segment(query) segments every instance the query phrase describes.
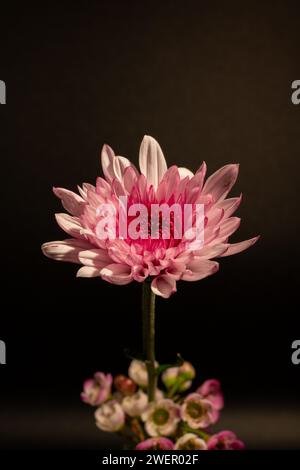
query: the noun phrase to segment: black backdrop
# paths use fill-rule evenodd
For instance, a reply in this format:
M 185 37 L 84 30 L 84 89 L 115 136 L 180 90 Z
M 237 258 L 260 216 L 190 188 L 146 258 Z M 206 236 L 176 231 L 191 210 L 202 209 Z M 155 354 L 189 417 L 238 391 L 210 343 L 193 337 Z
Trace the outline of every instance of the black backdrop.
M 157 356 L 160 361 L 171 360 L 178 351 L 198 368 L 199 380 L 213 376 L 221 379 L 227 398 L 227 405 L 265 403 L 274 407 L 297 400 L 300 392 L 299 368 L 291 363 L 291 342 L 299 336 L 298 292 L 300 107 L 291 103 L 291 82 L 300 78 L 299 48 L 300 32 L 299 2 L 282 2 L 118 1 L 76 2 L 54 2 L 37 6 L 19 5 L 1 6 L 0 51 L 0 77 L 7 85 L 7 104 L 0 107 L 1 200 L 2 204 L 1 258 L 2 282 L 0 337 L 7 344 L 7 366 L 0 366 L 1 406 L 8 423 L 11 410 L 23 411 L 32 407 L 49 410 L 72 405 L 75 413 L 80 408 L 79 395 L 83 379 L 98 369 L 115 372 L 126 371 L 128 361 L 123 354 L 124 347 L 140 349 L 140 284 L 118 287 L 97 279 L 75 279 L 76 266 L 54 262 L 41 256 L 40 245 L 45 241 L 65 238 L 54 219 L 54 213 L 60 211 L 60 204 L 51 191 L 53 185 L 73 189 L 83 181 L 92 182 L 100 173 L 99 154 L 102 143 L 109 143 L 116 151 L 137 163 L 139 144 L 144 134 L 150 134 L 159 140 L 169 164 L 178 164 L 196 170 L 204 158 L 210 173 L 226 163 L 240 162 L 240 176 L 232 194 L 243 192 L 243 202 L 239 212 L 243 222 L 234 240 L 241 240 L 261 233 L 262 239 L 250 251 L 222 260 L 218 274 L 198 283 L 180 283 L 176 294 L 170 299 L 157 301 Z M 2 437 L 6 435 L 6 421 L 2 419 Z

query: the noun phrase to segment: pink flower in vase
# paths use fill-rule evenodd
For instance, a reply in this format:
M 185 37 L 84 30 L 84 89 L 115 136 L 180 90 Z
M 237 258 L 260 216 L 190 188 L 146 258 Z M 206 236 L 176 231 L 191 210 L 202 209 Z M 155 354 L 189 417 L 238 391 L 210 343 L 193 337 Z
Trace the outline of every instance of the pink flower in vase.
M 97 406 L 103 403 L 109 398 L 111 391 L 112 381 L 112 377 L 110 373 L 106 375 L 101 372 L 96 372 L 93 378 L 86 380 L 83 385 L 83 391 L 80 396 L 81 396 L 82 401 L 93 406 Z
M 232 431 L 222 431 L 214 435 L 209 439 L 207 444 L 208 448 L 208 450 L 242 450 L 245 448 L 245 444 L 240 440 L 237 437 Z
M 54 259 L 83 265 L 77 272 L 77 277 L 99 277 L 113 284 L 124 285 L 133 281 L 142 282 L 150 276 L 152 292 L 166 298 L 176 291 L 176 284 L 178 280 L 193 281 L 200 280 L 217 272 L 219 265 L 214 258 L 232 255 L 247 249 L 255 243 L 258 237 L 230 245 L 229 238 L 239 227 L 240 219 L 232 216 L 242 200 L 238 197 L 226 199 L 237 178 L 238 164 L 225 165 L 205 181 L 206 167 L 204 161 L 195 174 L 185 168 L 174 166 L 167 168 L 166 160 L 158 143 L 151 136 L 145 136 L 140 147 L 139 161 L 140 171 L 126 158 L 115 155 L 112 149 L 106 145 L 102 149 L 101 159 L 104 178 L 98 176 L 95 186 L 84 183 L 78 194 L 63 188 L 53 188 L 55 195 L 61 199 L 63 206 L 69 214 L 65 213 L 56 214 L 57 223 L 71 238 L 65 240 L 46 243 L 42 246 L 43 254 Z M 195 216 L 198 206 L 202 208 L 202 223 L 200 231 L 195 230 Z M 186 218 L 185 207 L 192 207 Z M 156 215 L 152 218 L 152 209 L 155 205 Z

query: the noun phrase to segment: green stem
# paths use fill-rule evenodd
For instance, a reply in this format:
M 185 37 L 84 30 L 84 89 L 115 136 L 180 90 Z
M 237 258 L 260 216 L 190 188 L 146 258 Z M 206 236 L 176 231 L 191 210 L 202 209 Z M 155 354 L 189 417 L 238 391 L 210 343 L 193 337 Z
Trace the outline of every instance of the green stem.
M 153 401 L 155 397 L 156 384 L 157 380 L 155 368 L 155 295 L 151 289 L 151 284 L 147 279 L 143 284 L 142 306 L 143 314 L 143 352 L 146 359 L 146 363 L 148 374 L 148 398 L 149 402 Z
M 204 430 L 190 428 L 185 422 L 182 426 L 183 433 L 191 433 L 196 434 L 200 437 L 205 440 L 208 440 L 211 436 L 207 433 L 203 431 Z

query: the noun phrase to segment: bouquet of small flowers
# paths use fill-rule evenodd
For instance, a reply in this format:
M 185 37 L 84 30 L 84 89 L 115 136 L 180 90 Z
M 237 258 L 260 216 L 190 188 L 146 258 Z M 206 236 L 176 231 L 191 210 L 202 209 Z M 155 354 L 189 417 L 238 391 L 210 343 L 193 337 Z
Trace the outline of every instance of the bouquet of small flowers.
M 128 436 L 136 449 L 242 449 L 243 445 L 230 430 L 212 434 L 211 427 L 217 420 L 224 403 L 218 380 L 207 380 L 193 393 L 185 395 L 195 375 L 192 365 L 183 361 L 175 366 L 159 366 L 155 358 L 155 297 L 159 296 L 166 299 L 176 292 L 178 281 L 194 282 L 215 274 L 219 268 L 219 264 L 215 259 L 239 253 L 251 247 L 260 237 L 253 238 L 236 243 L 229 243 L 229 238 L 240 226 L 240 218 L 233 216 L 241 201 L 241 197 L 226 198 L 237 178 L 239 166 L 235 164 L 225 165 L 206 179 L 207 168 L 204 161 L 195 173 L 184 167 L 168 167 L 160 145 L 151 136 L 145 136 L 140 146 L 139 161 L 140 172 L 126 157 L 116 155 L 108 145 L 104 145 L 101 154 L 101 161 L 104 177 L 98 177 L 95 185 L 85 183 L 78 188 L 79 194 L 63 188 L 53 187 L 54 194 L 60 199 L 67 213 L 56 214 L 57 223 L 71 238 L 42 244 L 42 252 L 50 258 L 82 265 L 76 273 L 79 278 L 100 278 L 110 283 L 122 286 L 135 281 L 142 284 L 143 351 L 142 360 L 133 360 L 129 368 L 129 377 L 118 376 L 113 380 L 110 374 L 99 372 L 93 378 L 85 382 L 82 398 L 85 402 L 98 407 L 95 413 L 97 427 L 105 431 L 120 432 Z M 164 384 L 164 391 L 157 389 L 158 379 Z
M 191 363 L 185 361 L 179 366 L 166 368 L 161 374 L 161 381 L 164 387 L 163 391 L 156 387 L 153 401 L 149 402 L 147 393 L 148 381 L 147 365 L 142 361 L 133 359 L 129 367 L 128 376 L 118 375 L 113 379 L 111 375 L 96 371 L 93 378 L 89 379 L 84 382 L 81 398 L 87 404 L 96 407 L 95 418 L 97 427 L 103 431 L 116 433 L 128 438 L 129 447 L 141 450 L 238 450 L 244 449 L 244 443 L 231 431 L 225 430 L 214 434 L 211 427 L 218 421 L 220 412 L 224 404 L 223 395 L 219 381 L 215 379 L 206 380 L 192 393 L 188 392 L 195 377 L 195 370 Z M 162 370 L 156 362 L 156 370 Z

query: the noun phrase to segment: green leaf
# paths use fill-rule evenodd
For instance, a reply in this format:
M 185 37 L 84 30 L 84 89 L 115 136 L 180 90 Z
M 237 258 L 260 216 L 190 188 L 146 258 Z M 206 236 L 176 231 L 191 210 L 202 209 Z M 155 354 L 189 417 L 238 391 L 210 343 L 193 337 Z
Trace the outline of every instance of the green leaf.
M 142 354 L 137 352 L 132 352 L 129 348 L 125 348 L 124 351 L 124 356 L 131 360 L 138 360 L 144 362 L 145 362 L 145 360 Z

